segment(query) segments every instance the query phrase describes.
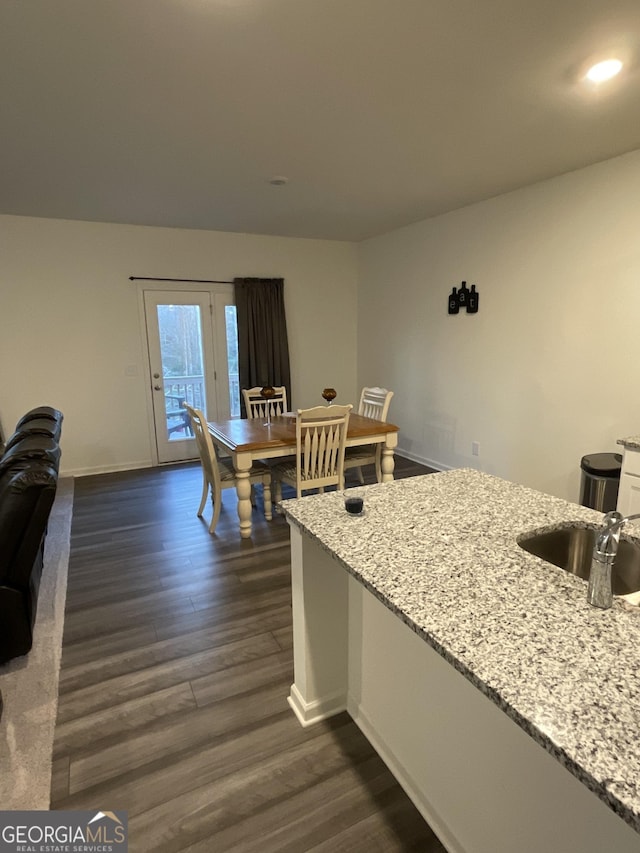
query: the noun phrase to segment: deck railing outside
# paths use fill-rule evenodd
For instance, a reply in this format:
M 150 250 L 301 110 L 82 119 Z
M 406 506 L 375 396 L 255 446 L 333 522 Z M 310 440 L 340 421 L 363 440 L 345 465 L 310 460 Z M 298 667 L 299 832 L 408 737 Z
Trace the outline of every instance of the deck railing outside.
M 183 407 L 184 402 L 197 409 L 206 410 L 206 402 L 204 384 L 204 376 L 200 375 L 166 377 L 164 382 L 167 428 L 169 439 L 178 439 L 192 436 L 188 415 Z M 240 417 L 240 391 L 238 374 L 229 375 L 230 413 L 232 418 Z
M 169 440 L 191 437 L 192 433 L 189 417 L 183 406 L 185 402 L 194 408 L 203 409 L 205 404 L 204 381 L 204 376 L 200 375 L 165 377 L 164 385 L 167 428 Z

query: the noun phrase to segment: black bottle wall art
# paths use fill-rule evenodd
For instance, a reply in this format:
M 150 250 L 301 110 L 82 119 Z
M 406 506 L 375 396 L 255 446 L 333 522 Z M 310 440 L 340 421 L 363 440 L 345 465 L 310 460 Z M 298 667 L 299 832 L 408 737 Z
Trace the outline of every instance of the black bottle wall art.
M 467 287 L 466 281 L 463 281 L 459 289 L 453 286 L 451 294 L 448 297 L 448 314 L 457 314 L 462 310 L 466 309 L 467 313 L 477 313 L 479 304 L 479 294 L 476 290 L 476 285 L 471 285 L 470 291 Z
M 467 313 L 478 313 L 479 295 L 476 290 L 476 286 L 471 284 L 471 290 L 468 296 L 467 307 Z

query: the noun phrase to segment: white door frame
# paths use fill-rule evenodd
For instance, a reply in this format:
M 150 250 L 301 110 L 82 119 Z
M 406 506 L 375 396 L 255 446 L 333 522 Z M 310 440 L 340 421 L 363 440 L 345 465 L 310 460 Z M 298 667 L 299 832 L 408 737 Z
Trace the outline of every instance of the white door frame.
M 233 285 L 224 283 L 210 284 L 150 281 L 136 281 L 139 312 L 139 325 L 142 344 L 145 355 L 144 374 L 148 429 L 152 467 L 167 464 L 159 460 L 155 426 L 152 370 L 149 356 L 144 293 L 148 291 L 157 291 L 178 292 L 186 294 L 196 292 L 208 292 L 211 296 L 213 314 L 210 320 L 214 331 L 214 384 L 213 397 L 220 419 L 229 418 L 229 385 L 227 369 L 226 336 L 215 333 L 224 327 L 224 305 L 235 304 Z M 197 459 L 197 452 L 194 441 L 194 452 L 193 459 Z M 218 316 L 222 309 L 222 319 Z

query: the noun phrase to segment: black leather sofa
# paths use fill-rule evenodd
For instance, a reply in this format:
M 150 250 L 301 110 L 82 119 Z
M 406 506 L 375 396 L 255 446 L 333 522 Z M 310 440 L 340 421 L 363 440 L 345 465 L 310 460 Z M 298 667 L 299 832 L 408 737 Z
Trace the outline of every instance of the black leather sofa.
M 0 664 L 29 652 L 32 646 L 34 625 L 42 570 L 44 545 L 49 517 L 57 488 L 60 458 L 59 442 L 63 417 L 62 412 L 50 407 L 38 407 L 25 414 L 18 423 L 14 432 L 7 440 L 0 462 Z

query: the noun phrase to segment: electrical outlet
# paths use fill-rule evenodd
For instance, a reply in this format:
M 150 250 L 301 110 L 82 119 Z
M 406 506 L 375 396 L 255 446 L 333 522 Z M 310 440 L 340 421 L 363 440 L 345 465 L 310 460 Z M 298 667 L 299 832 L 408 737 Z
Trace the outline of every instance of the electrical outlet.
M 473 441 L 472 444 L 472 455 L 475 456 L 479 456 L 480 449 L 480 445 L 477 441 Z

